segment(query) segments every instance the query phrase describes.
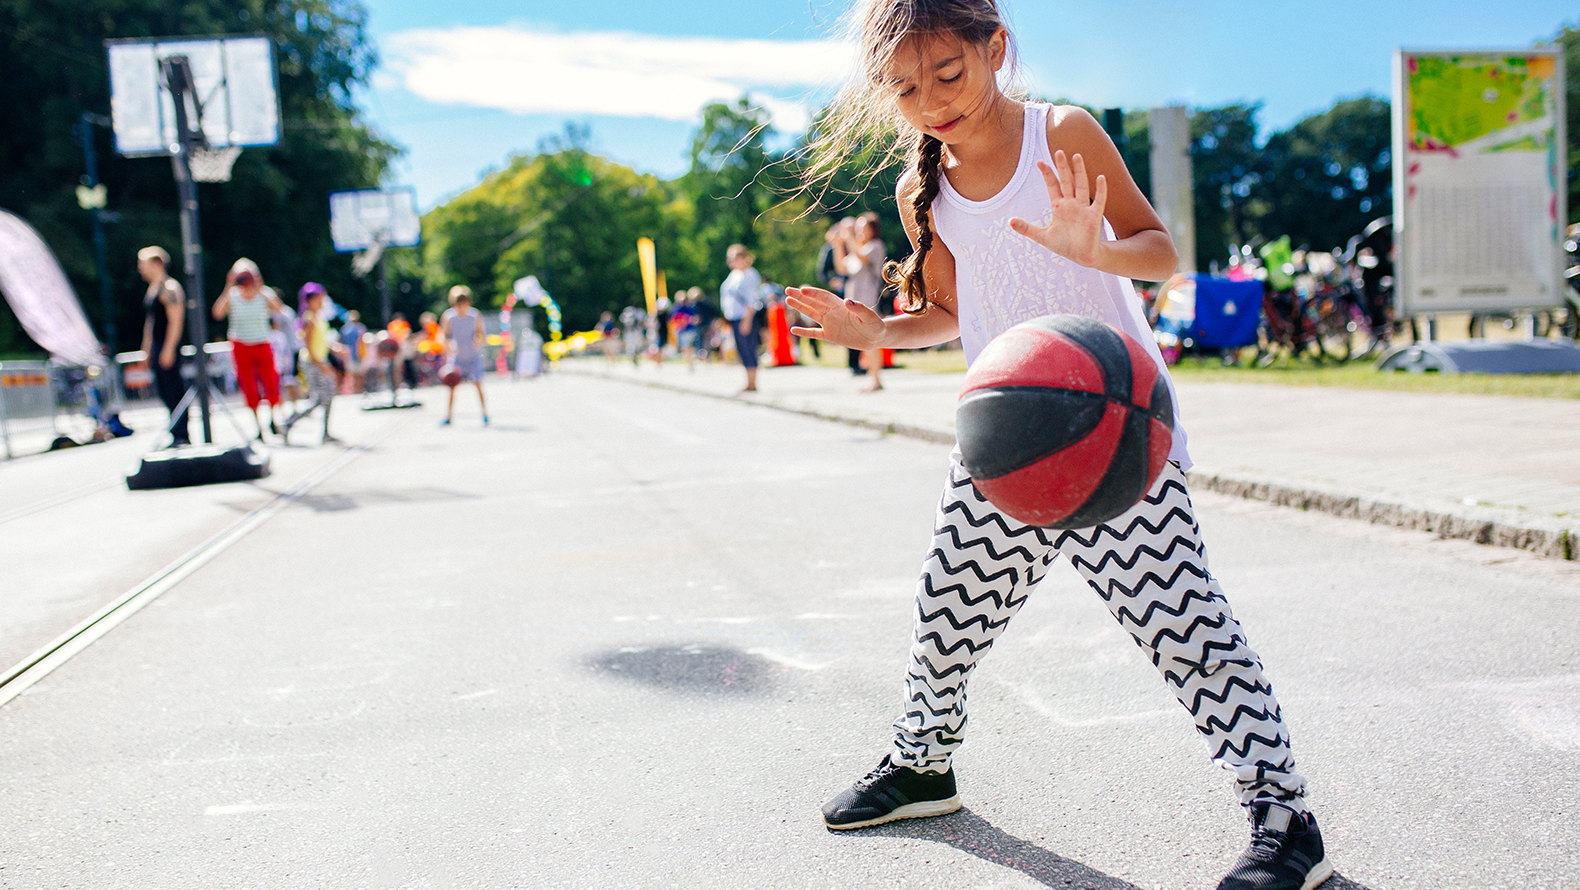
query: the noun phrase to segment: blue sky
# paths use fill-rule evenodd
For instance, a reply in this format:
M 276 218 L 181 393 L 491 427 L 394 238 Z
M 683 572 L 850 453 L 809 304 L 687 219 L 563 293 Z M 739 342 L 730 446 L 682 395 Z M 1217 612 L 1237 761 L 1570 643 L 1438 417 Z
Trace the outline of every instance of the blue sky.
M 483 173 L 573 122 L 590 125 L 596 152 L 667 179 L 684 172 L 697 110 L 705 100 L 749 94 L 773 113 L 778 128 L 793 134 L 828 96 L 847 56 L 834 31 L 845 3 L 835 0 L 579 0 L 570 2 L 364 0 L 382 64 L 359 100 L 373 125 L 408 151 L 394 173 L 395 184 L 414 185 L 424 210 L 477 182 Z M 1328 107 L 1337 99 L 1368 93 L 1389 96 L 1393 49 L 1522 47 L 1580 19 L 1580 10 L 1556 0 L 1494 4 L 1464 0 L 1332 0 L 1322 3 L 1250 3 L 1219 0 L 1119 0 L 1081 4 L 1028 0 L 1001 0 L 1019 44 L 1023 80 L 1035 95 L 1064 96 L 1094 107 L 1142 108 L 1179 102 L 1204 108 L 1236 101 L 1261 101 L 1264 134 Z

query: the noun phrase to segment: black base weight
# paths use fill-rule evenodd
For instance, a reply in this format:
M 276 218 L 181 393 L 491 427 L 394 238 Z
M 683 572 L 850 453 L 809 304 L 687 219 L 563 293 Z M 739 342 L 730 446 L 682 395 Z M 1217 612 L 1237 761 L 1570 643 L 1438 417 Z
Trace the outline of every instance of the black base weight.
M 127 487 L 132 490 L 162 489 L 258 479 L 270 474 L 270 459 L 267 452 L 249 445 L 230 447 L 207 445 L 190 445 L 151 453 L 144 456 L 137 471 L 126 477 Z

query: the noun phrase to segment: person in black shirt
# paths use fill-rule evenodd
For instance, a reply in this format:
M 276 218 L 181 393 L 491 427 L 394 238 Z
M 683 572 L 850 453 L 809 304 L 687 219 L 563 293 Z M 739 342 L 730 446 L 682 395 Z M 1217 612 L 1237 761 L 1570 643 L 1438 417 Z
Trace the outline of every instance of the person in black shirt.
M 167 274 L 169 255 L 162 247 L 150 246 L 138 251 L 138 272 L 148 284 L 144 302 L 145 321 L 141 349 L 146 355 L 158 395 L 172 413 L 169 427 L 172 438 L 171 448 L 190 444 L 188 408 L 175 413 L 187 389 L 181 373 L 179 350 L 183 340 L 183 309 L 185 300 L 182 286 Z

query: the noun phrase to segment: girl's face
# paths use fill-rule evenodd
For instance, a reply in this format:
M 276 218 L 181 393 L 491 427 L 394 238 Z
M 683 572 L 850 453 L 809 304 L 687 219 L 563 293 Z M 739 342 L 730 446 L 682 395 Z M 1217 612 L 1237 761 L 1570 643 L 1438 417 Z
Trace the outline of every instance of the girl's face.
M 948 144 L 959 144 L 982 130 L 1001 95 L 995 74 L 1004 65 L 1007 49 L 1007 33 L 1000 28 L 985 44 L 968 43 L 955 34 L 917 34 L 903 41 L 883 69 L 883 75 L 901 115 L 911 126 Z

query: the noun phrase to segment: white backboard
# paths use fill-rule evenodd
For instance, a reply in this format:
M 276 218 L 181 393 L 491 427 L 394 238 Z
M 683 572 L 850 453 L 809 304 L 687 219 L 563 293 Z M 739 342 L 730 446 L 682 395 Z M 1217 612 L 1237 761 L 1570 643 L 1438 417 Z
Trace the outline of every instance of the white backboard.
M 365 251 L 376 244 L 386 247 L 416 247 L 421 241 L 420 217 L 417 212 L 414 190 L 409 187 L 385 190 L 361 190 L 330 193 L 331 231 L 334 249 L 339 252 Z
M 276 145 L 282 136 L 273 42 L 268 37 L 248 35 L 201 38 L 162 38 L 106 41 L 110 69 L 112 118 L 117 150 L 121 155 L 133 157 L 171 154 L 177 139 L 173 100 L 160 72 L 161 59 L 184 54 L 190 61 L 198 101 L 202 109 L 200 127 L 211 149 Z

